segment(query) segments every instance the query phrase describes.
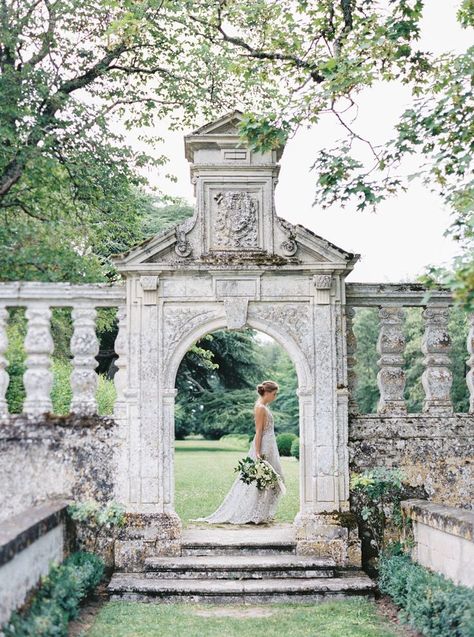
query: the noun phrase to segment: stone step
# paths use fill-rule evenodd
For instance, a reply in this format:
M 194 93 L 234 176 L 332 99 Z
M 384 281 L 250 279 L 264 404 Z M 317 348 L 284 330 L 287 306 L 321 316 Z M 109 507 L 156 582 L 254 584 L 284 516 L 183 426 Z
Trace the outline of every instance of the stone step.
M 202 542 L 183 542 L 181 546 L 181 551 L 183 556 L 196 556 L 231 555 L 237 553 L 241 555 L 265 555 L 292 554 L 296 553 L 296 542 L 277 541 L 271 542 L 260 542 L 256 540 L 255 542 L 226 543 Z
M 179 578 L 192 579 L 257 579 L 280 578 L 322 578 L 334 577 L 335 564 L 333 560 L 318 558 L 310 556 L 296 556 L 291 554 L 263 555 L 214 555 L 208 556 L 200 556 L 196 555 L 170 558 L 165 557 L 149 558 L 145 560 L 144 569 L 147 577 Z
M 160 602 L 165 603 L 175 602 L 214 603 L 248 603 L 317 602 L 329 599 L 343 599 L 354 596 L 374 596 L 375 584 L 361 571 L 352 571 L 333 578 L 304 578 L 224 580 L 194 579 L 152 579 L 140 573 L 114 573 L 108 587 L 111 600 Z

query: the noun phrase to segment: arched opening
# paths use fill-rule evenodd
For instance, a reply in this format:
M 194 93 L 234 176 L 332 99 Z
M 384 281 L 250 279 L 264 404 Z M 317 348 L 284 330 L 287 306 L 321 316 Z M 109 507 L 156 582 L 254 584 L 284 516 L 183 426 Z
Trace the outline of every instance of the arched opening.
M 271 404 L 282 467 L 287 487 L 287 494 L 279 500 L 275 523 L 292 523 L 300 508 L 299 488 L 300 480 L 299 448 L 300 412 L 297 368 L 283 346 L 267 333 L 257 329 L 247 328 L 241 330 L 210 329 L 189 345 L 178 362 L 175 380 L 176 394 L 174 416 L 174 507 L 184 526 L 188 526 L 193 518 L 209 515 L 219 506 L 237 476 L 234 470 L 239 460 L 246 456 L 255 433 L 253 407 L 257 397 L 255 386 L 264 379 L 272 378 L 280 384 L 278 399 Z

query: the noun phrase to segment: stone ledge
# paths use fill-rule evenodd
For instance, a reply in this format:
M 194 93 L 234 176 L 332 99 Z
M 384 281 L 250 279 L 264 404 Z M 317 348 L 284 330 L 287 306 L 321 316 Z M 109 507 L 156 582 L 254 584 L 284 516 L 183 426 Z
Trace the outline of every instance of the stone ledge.
M 454 436 L 459 439 L 465 440 L 472 445 L 472 433 L 474 422 L 474 414 L 460 413 L 446 416 L 432 415 L 425 413 L 415 413 L 402 416 L 398 415 L 354 414 L 349 416 L 349 441 L 354 441 L 372 439 L 388 439 L 392 440 L 415 439 L 448 439 Z
M 20 514 L 2 523 L 0 530 L 0 566 L 4 565 L 15 557 L 19 553 L 48 532 L 62 523 L 66 521 L 66 513 L 68 502 L 63 500 L 62 501 L 52 502 L 41 506 L 29 508 Z
M 421 500 L 407 500 L 402 503 L 402 508 L 405 514 L 412 520 L 472 542 L 474 541 L 474 512 L 447 506 L 436 504 Z
M 31 418 L 24 414 L 10 414 L 0 418 L 0 440 L 4 439 L 34 438 L 39 436 L 44 437 L 45 434 L 52 433 L 59 427 L 61 432 L 67 429 L 73 429 L 77 430 L 86 429 L 111 429 L 118 423 L 110 416 L 100 416 L 96 414 L 87 416 L 76 414 L 70 414 L 63 416 L 48 413 L 43 415 Z

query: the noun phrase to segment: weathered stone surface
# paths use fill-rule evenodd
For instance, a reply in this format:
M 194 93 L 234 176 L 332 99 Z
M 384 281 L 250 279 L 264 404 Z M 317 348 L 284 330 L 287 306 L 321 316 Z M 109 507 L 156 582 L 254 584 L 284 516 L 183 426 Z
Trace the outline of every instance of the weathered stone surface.
M 414 543 L 412 557 L 421 564 L 446 576 L 458 584 L 474 587 L 474 512 L 449 507 L 419 500 L 409 500 L 402 503 L 403 512 L 409 519 L 413 529 Z
M 96 416 L 86 417 L 44 417 L 33 420 L 20 416 L 11 416 L 8 422 L 0 424 L 0 519 L 4 520 L 18 512 L 50 499 L 63 499 L 107 501 L 113 496 L 114 469 L 112 462 L 115 437 L 115 425 L 112 420 Z
M 384 417 L 372 415 L 351 416 L 349 427 L 350 469 L 357 472 L 377 466 L 397 467 L 402 469 L 410 486 L 415 487 L 423 487 L 428 498 L 436 503 L 463 508 L 472 507 L 474 499 L 474 475 L 473 468 L 474 458 L 473 415 L 461 414 L 441 417 L 424 414 L 411 414 L 404 417 Z
M 154 513 L 156 514 L 127 513 L 125 525 L 122 529 L 115 544 L 115 564 L 118 569 L 126 571 L 142 570 L 145 559 L 154 556 L 176 556 L 181 554 L 181 540 L 182 524 L 180 519 L 176 514 Z
M 12 612 L 24 603 L 30 591 L 36 587 L 41 576 L 47 575 L 51 561 L 61 562 L 65 554 L 66 548 L 65 513 L 65 503 L 58 502 L 28 509 L 22 513 L 12 517 L 2 524 L 0 531 L 0 626 L 7 620 Z

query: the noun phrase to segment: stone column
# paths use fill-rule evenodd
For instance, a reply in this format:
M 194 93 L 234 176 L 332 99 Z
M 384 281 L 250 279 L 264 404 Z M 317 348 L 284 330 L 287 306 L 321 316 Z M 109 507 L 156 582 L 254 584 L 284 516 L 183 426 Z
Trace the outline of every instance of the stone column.
M 448 331 L 449 308 L 445 306 L 429 306 L 422 312 L 425 323 L 425 330 L 422 341 L 421 350 L 425 356 L 423 360 L 425 368 L 421 378 L 425 396 L 423 411 L 440 415 L 454 413 L 450 395 L 450 391 L 452 383 L 452 374 L 449 368 L 450 362 L 449 354 L 451 347 L 451 341 Z
M 353 320 L 355 316 L 355 307 L 346 306 L 345 314 L 346 320 L 346 336 L 347 358 L 347 373 L 349 397 L 348 409 L 350 414 L 355 414 L 359 412 L 359 408 L 356 399 L 356 394 L 357 378 L 355 370 L 356 360 L 355 353 L 356 355 L 357 343 L 353 328 Z
M 380 356 L 378 363 L 380 369 L 377 376 L 380 397 L 377 408 L 377 413 L 387 415 L 404 415 L 407 411 L 404 399 L 405 373 L 402 368 L 405 345 L 405 338 L 403 332 L 404 309 L 400 307 L 381 307 L 379 311 L 380 323 L 380 330 L 377 345 L 377 351 Z
M 469 369 L 466 378 L 467 385 L 469 390 L 470 398 L 469 413 L 474 413 L 474 313 L 471 313 L 468 318 L 469 322 L 469 330 L 467 338 L 467 348 L 469 356 L 467 362 Z
M 26 311 L 26 316 L 28 320 L 28 329 L 24 344 L 27 356 L 26 361 L 27 368 L 23 376 L 26 395 L 23 410 L 28 416 L 38 416 L 52 411 L 52 403 L 50 397 L 54 374 L 50 371 L 51 363 L 50 357 L 54 349 L 54 345 L 50 330 L 51 309 L 46 305 L 30 305 Z
M 4 355 L 8 347 L 8 339 L 6 331 L 9 313 L 6 307 L 2 306 L 0 308 L 0 418 L 8 415 L 8 405 L 6 399 L 6 393 L 9 383 L 9 375 L 6 369 L 8 362 L 7 358 Z
M 72 315 L 74 330 L 70 346 L 73 357 L 73 370 L 71 374 L 71 385 L 72 393 L 71 412 L 83 415 L 89 415 L 97 412 L 97 406 L 96 395 L 98 379 L 95 370 L 98 363 L 95 357 L 99 352 L 99 345 L 96 333 L 95 323 L 97 315 L 96 308 L 78 306 L 73 309 Z

